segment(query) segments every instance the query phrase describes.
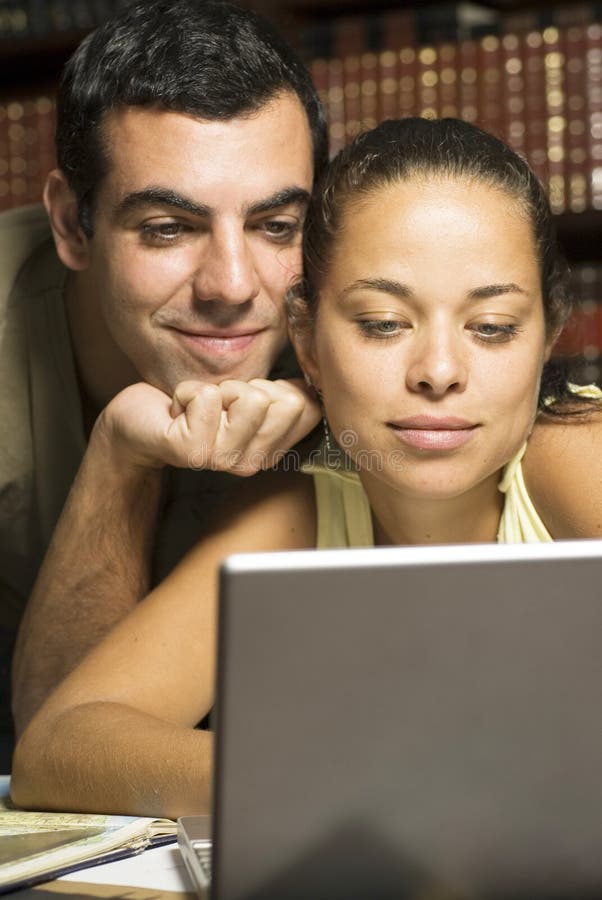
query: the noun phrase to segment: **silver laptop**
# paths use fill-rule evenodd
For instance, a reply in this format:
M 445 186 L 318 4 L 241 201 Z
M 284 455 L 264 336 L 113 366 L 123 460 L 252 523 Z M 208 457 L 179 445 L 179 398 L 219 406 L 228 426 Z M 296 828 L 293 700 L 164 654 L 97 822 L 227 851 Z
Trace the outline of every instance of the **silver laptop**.
M 509 900 L 586 900 L 602 897 L 602 540 L 536 545 L 485 545 L 298 552 L 233 556 L 224 563 L 221 579 L 214 806 L 210 836 L 207 819 L 191 817 L 180 821 L 180 844 L 201 891 L 214 900 L 396 900 L 402 898 Z M 195 851 L 195 836 L 212 871 L 211 888 Z

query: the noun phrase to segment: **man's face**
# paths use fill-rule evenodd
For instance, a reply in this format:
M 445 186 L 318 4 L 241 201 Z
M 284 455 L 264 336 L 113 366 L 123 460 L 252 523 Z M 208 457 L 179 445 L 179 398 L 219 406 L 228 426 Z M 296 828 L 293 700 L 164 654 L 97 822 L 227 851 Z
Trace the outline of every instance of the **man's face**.
M 285 92 L 250 116 L 214 122 L 156 109 L 128 108 L 109 114 L 103 128 L 110 168 L 97 193 L 87 267 L 80 272 L 76 303 L 84 302 L 101 346 L 97 355 L 102 366 L 118 368 L 125 383 L 141 378 L 169 392 L 179 381 L 194 378 L 218 382 L 228 378 L 246 379 L 266 376 L 286 341 L 285 292 L 301 271 L 301 232 L 312 179 L 312 143 L 306 115 L 296 96 Z

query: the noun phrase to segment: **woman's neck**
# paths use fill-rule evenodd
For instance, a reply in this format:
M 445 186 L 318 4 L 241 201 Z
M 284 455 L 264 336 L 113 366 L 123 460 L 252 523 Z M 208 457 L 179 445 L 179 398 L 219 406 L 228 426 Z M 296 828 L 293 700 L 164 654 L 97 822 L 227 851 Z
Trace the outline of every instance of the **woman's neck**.
M 375 545 L 408 545 L 495 542 L 505 497 L 498 490 L 499 472 L 465 494 L 455 498 L 427 500 L 404 496 L 390 489 L 380 490 L 373 484 L 364 484 L 372 510 Z

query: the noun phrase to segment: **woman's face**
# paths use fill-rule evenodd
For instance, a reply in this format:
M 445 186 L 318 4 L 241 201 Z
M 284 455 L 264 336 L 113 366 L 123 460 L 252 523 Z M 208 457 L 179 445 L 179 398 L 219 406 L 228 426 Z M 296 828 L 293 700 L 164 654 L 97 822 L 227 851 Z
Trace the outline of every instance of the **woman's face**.
M 322 392 L 327 416 L 335 437 L 356 461 L 367 478 L 418 498 L 454 498 L 489 478 L 498 480 L 500 468 L 517 452 L 529 434 L 535 416 L 541 370 L 548 353 L 539 271 L 530 223 L 518 203 L 511 196 L 477 181 L 440 179 L 388 185 L 348 206 L 320 295 L 310 359 L 304 360 L 315 384 Z

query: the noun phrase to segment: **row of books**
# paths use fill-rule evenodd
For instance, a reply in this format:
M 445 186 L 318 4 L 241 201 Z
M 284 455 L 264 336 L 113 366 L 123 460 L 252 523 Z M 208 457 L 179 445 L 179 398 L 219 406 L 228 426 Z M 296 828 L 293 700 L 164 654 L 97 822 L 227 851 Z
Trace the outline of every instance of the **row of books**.
M 431 0 L 397 10 L 392 2 L 390 12 L 360 13 L 353 15 L 335 15 L 301 28 L 295 36 L 300 40 L 300 49 L 307 60 L 316 56 L 345 55 L 353 43 L 359 41 L 362 49 L 375 51 L 411 44 L 426 43 L 514 31 L 542 29 L 551 26 L 564 26 L 595 21 L 602 9 L 602 2 L 570 1 L 558 5 L 532 4 L 525 10 L 494 10 L 489 5 L 469 0 Z M 0 0 L 0 40 L 54 35 L 62 32 L 87 30 L 98 25 L 131 0 Z M 289 0 L 281 5 L 294 15 L 299 13 L 294 0 Z M 320 3 L 316 0 L 313 16 L 320 16 Z M 304 3 L 300 12 L 306 11 L 308 4 Z
M 391 3 L 391 10 L 330 16 L 300 29 L 298 38 L 301 53 L 307 61 L 317 57 L 341 57 L 366 52 L 376 52 L 447 41 L 457 42 L 466 39 L 494 35 L 501 36 L 507 33 L 523 33 L 553 27 L 566 27 L 599 21 L 602 15 L 602 2 L 582 2 L 576 0 L 559 5 L 539 3 L 522 10 L 497 10 L 479 2 L 422 2 L 398 9 Z
M 0 0 L 0 41 L 8 41 L 53 35 L 62 32 L 79 32 L 92 29 L 112 15 L 125 4 L 125 0 Z
M 554 213 L 602 208 L 602 25 L 597 23 L 563 28 L 550 27 L 543 30 L 420 46 L 312 60 L 310 68 L 328 116 L 331 148 L 334 154 L 355 135 L 386 118 L 405 116 L 457 116 L 476 123 L 507 141 L 516 151 L 526 156 L 543 183 L 547 184 Z
M 40 200 L 46 176 L 55 164 L 54 134 L 55 130 L 55 104 L 53 96 L 39 95 L 23 100 L 0 102 L 0 210 L 6 209 Z

